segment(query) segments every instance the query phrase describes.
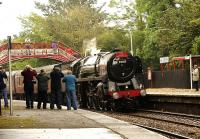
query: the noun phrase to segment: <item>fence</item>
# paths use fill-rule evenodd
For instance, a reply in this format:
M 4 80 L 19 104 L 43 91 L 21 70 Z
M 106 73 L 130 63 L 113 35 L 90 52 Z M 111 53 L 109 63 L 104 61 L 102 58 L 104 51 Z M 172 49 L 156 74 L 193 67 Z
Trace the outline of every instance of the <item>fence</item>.
M 153 71 L 152 74 L 152 79 L 151 83 L 149 82 L 147 78 L 147 74 L 145 74 L 145 85 L 148 89 L 149 87 L 154 88 L 186 88 L 190 88 L 190 72 L 189 70 L 185 70 L 181 69 L 182 70 L 168 71 L 163 71 L 165 72 L 157 71 Z

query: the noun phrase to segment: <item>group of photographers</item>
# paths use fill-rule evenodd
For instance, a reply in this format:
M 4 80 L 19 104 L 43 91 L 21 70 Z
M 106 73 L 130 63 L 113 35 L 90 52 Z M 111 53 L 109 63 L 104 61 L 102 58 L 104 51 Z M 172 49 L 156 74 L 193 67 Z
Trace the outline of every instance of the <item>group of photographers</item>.
M 26 101 L 26 108 L 29 109 L 33 109 L 34 107 L 34 85 L 36 82 L 35 78 L 36 80 L 37 78 L 38 87 L 38 91 L 37 98 L 38 102 L 37 107 L 39 110 L 41 107 L 41 103 L 43 103 L 43 109 L 47 109 L 47 97 L 48 85 L 49 79 L 51 82 L 50 105 L 50 109 L 54 109 L 54 106 L 56 103 L 57 109 L 62 109 L 61 105 L 62 101 L 61 84 L 61 82 L 65 82 L 66 94 L 67 110 L 71 110 L 71 106 L 75 110 L 77 110 L 78 106 L 78 102 L 77 101 L 75 85 L 76 81 L 76 77 L 74 75 L 73 76 L 71 71 L 68 71 L 67 75 L 63 74 L 59 67 L 54 67 L 49 77 L 46 73 L 44 69 L 40 70 L 40 71 L 39 75 L 34 69 L 32 69 L 30 65 L 27 65 L 23 71 L 22 70 L 21 74 L 24 78 L 23 82 L 24 84 L 24 90 Z M 7 76 L 5 72 L 1 66 L 0 67 L 0 95 L 2 95 L 3 93 L 5 105 L 4 107 L 6 108 L 8 107 L 7 92 L 6 85 L 4 79 L 7 79 Z
M 26 99 L 26 108 L 31 109 L 29 108 L 33 108 L 33 89 L 35 81 L 32 79 L 36 78 L 38 82 L 38 103 L 37 108 L 40 109 L 41 107 L 41 103 L 43 103 L 43 109 L 46 109 L 47 100 L 47 96 L 48 84 L 49 79 L 51 79 L 51 85 L 50 104 L 50 109 L 54 109 L 54 106 L 56 103 L 57 109 L 62 109 L 61 105 L 62 101 L 61 87 L 61 83 L 62 81 L 65 82 L 66 91 L 66 95 L 67 109 L 70 110 L 71 110 L 71 105 L 75 111 L 76 109 L 77 111 L 77 106 L 78 104 L 76 94 L 75 85 L 76 81 L 76 77 L 74 75 L 73 76 L 71 71 L 68 71 L 67 75 L 65 77 L 64 75 L 61 71 L 59 67 L 54 67 L 51 73 L 50 74 L 50 78 L 45 72 L 43 68 L 38 75 L 37 75 L 36 71 L 31 68 L 31 66 L 27 65 L 25 69 L 21 72 L 22 76 L 24 76 L 24 88 Z M 63 81 L 62 79 L 63 77 Z

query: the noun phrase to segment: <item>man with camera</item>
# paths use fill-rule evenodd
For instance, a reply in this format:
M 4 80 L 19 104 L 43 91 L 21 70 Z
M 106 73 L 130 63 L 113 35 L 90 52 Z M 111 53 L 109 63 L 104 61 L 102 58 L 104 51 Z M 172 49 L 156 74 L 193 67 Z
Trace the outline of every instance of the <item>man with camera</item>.
M 24 89 L 26 100 L 26 108 L 29 109 L 31 108 L 32 110 L 34 106 L 33 107 L 34 91 L 34 83 L 36 83 L 36 81 L 32 79 L 34 79 L 35 76 L 36 78 L 37 73 L 36 71 L 32 69 L 30 65 L 27 65 L 23 71 L 21 73 L 22 76 L 24 76 L 24 80 L 23 81 L 24 85 Z

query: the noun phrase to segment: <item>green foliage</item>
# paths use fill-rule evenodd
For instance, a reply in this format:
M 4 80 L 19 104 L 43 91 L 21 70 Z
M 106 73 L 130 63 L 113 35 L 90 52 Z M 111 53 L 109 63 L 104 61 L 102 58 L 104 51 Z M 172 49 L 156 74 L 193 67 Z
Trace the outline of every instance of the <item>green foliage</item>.
M 115 28 L 111 29 L 113 28 L 109 28 L 105 29 L 103 33 L 98 36 L 97 40 L 98 44 L 98 48 L 102 50 L 100 51 L 110 51 L 114 49 L 118 48 L 125 51 L 130 51 L 130 48 L 128 48 L 128 41 L 129 41 L 128 37 L 125 36 L 126 32 L 125 32 L 122 30 Z
M 38 67 L 49 65 L 60 63 L 58 61 L 47 59 L 43 59 L 33 58 L 31 59 L 23 59 L 12 62 L 12 70 L 20 70 L 25 69 L 23 68 L 27 65 L 31 65 L 33 68 Z M 8 64 L 7 64 L 5 65 L 4 66 L 8 71 Z
M 49 0 L 49 4 L 43 4 L 36 2 L 37 8 L 43 12 L 43 16 L 40 16 L 33 13 L 33 14 L 27 17 L 21 18 L 20 19 L 22 22 L 24 30 L 20 35 L 20 39 L 28 39 L 32 41 L 49 41 L 51 40 L 64 42 L 66 44 L 72 47 L 72 48 L 81 52 L 82 48 L 82 43 L 84 39 L 88 39 L 92 38 L 96 36 L 100 33 L 103 28 L 103 21 L 105 16 L 102 12 L 101 14 L 100 9 L 93 8 L 93 4 L 97 1 L 95 0 L 63 0 L 65 1 L 57 0 Z
M 200 36 L 198 37 L 196 37 L 193 42 L 192 51 L 193 54 L 199 55 L 200 51 Z
M 23 26 L 24 30 L 23 32 L 20 32 L 20 38 L 19 36 L 18 41 L 24 42 L 27 38 L 28 39 L 32 42 L 38 42 L 47 41 L 51 41 L 53 40 L 52 36 L 49 35 L 48 23 L 45 18 L 42 17 L 34 13 L 32 13 L 32 14 L 26 17 L 22 17 L 18 18 L 20 19 Z
M 200 51 L 197 49 L 198 45 L 198 36 L 200 35 L 200 31 L 199 27 L 200 27 L 199 21 L 200 17 L 200 2 L 196 1 L 184 1 L 181 7 L 179 8 L 173 7 L 175 8 L 169 8 L 160 19 L 157 20 L 157 26 L 165 31 L 164 33 L 160 34 L 160 39 L 158 42 L 163 46 L 170 46 L 170 53 L 175 53 L 180 56 L 181 55 L 198 54 Z M 195 48 L 196 50 L 198 52 L 195 52 Z M 166 39 L 162 38 L 167 38 L 167 41 Z
M 143 59 L 147 66 L 153 66 L 155 69 L 159 69 L 159 58 L 165 56 L 173 57 L 176 56 L 183 56 L 191 54 L 199 54 L 200 51 L 199 46 L 199 38 L 200 32 L 199 28 L 200 10 L 200 2 L 195 0 L 185 1 L 163 0 L 159 1 L 153 0 L 136 0 L 137 17 L 141 18 L 136 18 L 136 22 L 143 23 L 145 24 L 146 28 L 141 28 L 144 30 L 145 34 L 144 42 L 140 42 L 143 44 Z M 137 27 L 140 31 L 142 29 Z M 134 24 L 137 26 L 139 24 Z M 141 23 L 139 27 L 141 27 Z
M 133 43 L 133 50 L 134 54 L 142 57 L 143 59 L 143 48 L 145 36 L 145 31 L 139 30 L 134 30 L 130 33 L 132 33 Z

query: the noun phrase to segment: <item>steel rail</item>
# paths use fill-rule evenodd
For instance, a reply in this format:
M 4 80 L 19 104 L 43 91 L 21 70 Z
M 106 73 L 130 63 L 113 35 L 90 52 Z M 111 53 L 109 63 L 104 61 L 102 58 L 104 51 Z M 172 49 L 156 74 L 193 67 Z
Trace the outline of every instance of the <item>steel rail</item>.
M 130 116 L 134 116 L 144 118 L 155 120 L 159 121 L 168 122 L 175 124 L 187 126 L 193 127 L 200 128 L 200 126 L 198 125 L 189 124 L 181 122 L 179 122 L 168 120 L 157 118 L 152 117 L 148 116 L 143 116 L 135 114 L 130 114 Z
M 147 126 L 134 123 L 131 124 L 147 129 L 158 133 L 160 133 L 165 135 L 169 135 L 171 137 L 175 137 L 179 139 L 193 139 L 190 137 L 184 136 L 182 135 L 167 131 L 156 128 L 154 128 Z
M 200 116 L 198 115 L 186 114 L 180 113 L 166 112 L 158 111 L 152 110 L 138 109 L 136 110 L 138 111 L 149 112 L 156 113 L 165 114 L 179 116 L 183 116 L 191 118 L 195 118 L 200 119 Z

